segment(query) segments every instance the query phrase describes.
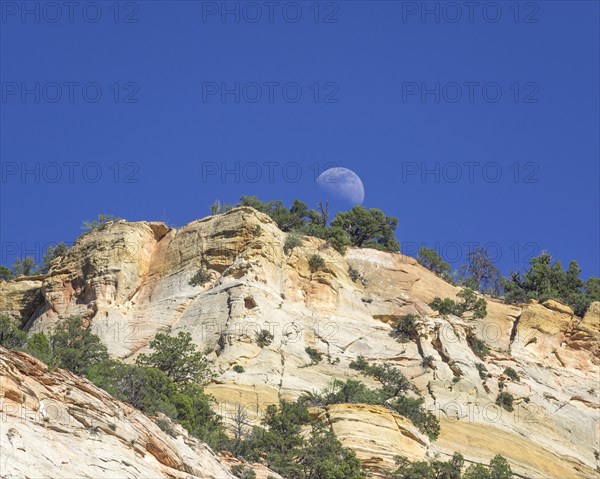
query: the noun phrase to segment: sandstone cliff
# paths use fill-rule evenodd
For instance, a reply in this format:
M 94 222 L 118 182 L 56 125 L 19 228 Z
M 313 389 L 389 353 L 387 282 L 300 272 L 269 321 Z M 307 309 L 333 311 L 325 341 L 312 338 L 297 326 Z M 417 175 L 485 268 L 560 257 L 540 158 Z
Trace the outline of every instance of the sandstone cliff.
M 441 437 L 432 443 L 408 421 L 381 407 L 338 404 L 320 412 L 344 444 L 354 449 L 373 475 L 392 466 L 394 455 L 401 454 L 412 460 L 437 455 L 444 458 L 459 450 L 469 462 L 487 463 L 495 454 L 505 455 L 519 478 L 598 478 L 596 451 L 600 450 L 599 318 L 600 304 L 594 303 L 585 318 L 576 318 L 568 308 L 553 301 L 516 307 L 488 298 L 488 315 L 482 320 L 439 316 L 426 305 L 436 296 L 454 298 L 459 290 L 405 256 L 366 249 L 349 249 L 344 257 L 316 238 L 305 238 L 302 245 L 286 254 L 283 247 L 286 236 L 270 218 L 250 208 L 238 208 L 222 215 L 197 220 L 175 231 L 159 223 L 118 222 L 80 237 L 67 254 L 54 263 L 47 277 L 0 283 L 0 311 L 20 318 L 30 332 L 51 328 L 57 319 L 74 313 L 84 316 L 113 354 L 132 362 L 158 331 L 188 331 L 206 353 L 219 377 L 207 389 L 218 400 L 220 411 L 226 417 L 236 404 L 243 404 L 256 419 L 268 405 L 328 386 L 333 379 L 359 378 L 370 383 L 347 365 L 359 356 L 399 366 L 425 396 L 427 407 L 441 419 Z M 402 344 L 389 336 L 391 322 L 410 312 L 423 317 L 417 340 Z M 493 349 L 485 364 L 489 374 L 482 380 L 475 365 L 480 362 L 467 343 L 476 335 Z M 516 399 L 512 414 L 495 406 L 500 380 Z M 210 271 L 212 280 L 203 286 L 190 286 L 189 280 L 202 266 Z M 264 328 L 274 334 L 274 341 L 262 349 L 255 342 L 255 333 Z M 323 270 L 312 273 L 307 259 L 317 252 L 327 261 Z M 323 361 L 313 365 L 304 348 L 313 347 L 324 355 Z M 519 382 L 504 377 L 503 372 L 508 365 L 519 373 Z M 433 368 L 424 369 L 421 364 L 424 357 L 434 356 Z M 362 280 L 352 281 L 349 266 L 360 273 Z M 237 363 L 246 369 L 242 374 L 232 370 Z

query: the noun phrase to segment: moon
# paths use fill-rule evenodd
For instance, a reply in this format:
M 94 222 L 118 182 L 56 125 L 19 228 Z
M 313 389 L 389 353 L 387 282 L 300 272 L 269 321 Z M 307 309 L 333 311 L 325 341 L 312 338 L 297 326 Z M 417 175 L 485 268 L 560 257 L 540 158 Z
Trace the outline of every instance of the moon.
M 341 167 L 334 167 L 327 170 L 320 174 L 317 180 L 318 185 L 323 190 L 333 197 L 340 199 L 352 204 L 354 206 L 363 204 L 365 192 L 363 183 L 358 175 L 353 171 L 347 168 Z

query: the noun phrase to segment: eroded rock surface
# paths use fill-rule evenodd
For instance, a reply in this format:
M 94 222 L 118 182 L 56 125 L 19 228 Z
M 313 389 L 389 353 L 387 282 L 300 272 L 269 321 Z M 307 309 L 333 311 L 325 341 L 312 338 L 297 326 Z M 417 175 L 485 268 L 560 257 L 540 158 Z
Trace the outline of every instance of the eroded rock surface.
M 455 298 L 459 290 L 424 268 L 410 257 L 367 249 L 349 248 L 344 257 L 318 239 L 305 237 L 302 246 L 284 253 L 285 236 L 269 217 L 250 208 L 237 208 L 228 213 L 195 221 L 177 230 L 155 223 L 117 223 L 83 236 L 37 285 L 43 298 L 33 314 L 21 317 L 33 331 L 50 328 L 57 319 L 76 313 L 85 316 L 113 354 L 132 362 L 158 331 L 188 331 L 208 356 L 218 377 L 207 389 L 217 400 L 219 410 L 227 419 L 237 404 L 243 404 L 256 421 L 268 405 L 327 387 L 333 379 L 358 378 L 375 388 L 376 384 L 348 366 L 360 355 L 371 361 L 398 365 L 425 397 L 427 407 L 439 417 L 443 428 L 439 440 L 431 443 L 408 430 L 402 419 L 385 410 L 357 405 L 338 406 L 328 415 L 332 427 L 345 445 L 352 447 L 374 475 L 393 465 L 393 456 L 399 452 L 414 459 L 437 454 L 444 458 L 459 450 L 468 461 L 486 463 L 496 454 L 503 454 L 520 477 L 580 479 L 598 476 L 595 451 L 600 451 L 599 317 L 600 303 L 593 304 L 584 319 L 575 317 L 569 308 L 554 301 L 513 306 L 488 298 L 488 315 L 482 320 L 440 316 L 427 305 L 435 296 Z M 421 316 L 416 340 L 401 344 L 389 336 L 392 323 L 408 313 Z M 12 314 L 22 314 L 20 294 L 11 281 L 0 288 L 0 300 Z M 514 396 L 515 411 L 510 413 L 494 404 L 501 387 Z M 482 362 L 468 346 L 473 336 L 486 342 L 492 353 Z M 212 279 L 204 285 L 190 286 L 189 281 L 201 267 L 209 271 Z M 261 348 L 256 344 L 256 333 L 264 328 L 274 335 L 272 343 Z M 311 273 L 307 260 L 316 253 L 326 259 L 323 270 Z M 312 365 L 307 346 L 324 354 L 321 362 Z M 513 367 L 520 377 L 518 382 L 504 376 L 505 367 Z M 426 356 L 433 356 L 433 367 L 425 369 L 421 363 Z M 477 364 L 484 363 L 489 373 L 481 380 Z M 362 280 L 352 281 L 349 266 L 361 274 Z M 244 373 L 234 372 L 233 365 L 242 365 Z

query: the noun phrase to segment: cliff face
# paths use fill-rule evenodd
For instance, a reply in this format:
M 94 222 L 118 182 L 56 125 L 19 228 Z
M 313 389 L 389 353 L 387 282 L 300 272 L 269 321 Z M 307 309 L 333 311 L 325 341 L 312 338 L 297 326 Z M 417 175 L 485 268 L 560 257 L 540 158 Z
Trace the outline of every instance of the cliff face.
M 49 371 L 43 363 L 23 353 L 10 351 L 0 347 L 0 401 L 2 414 L 0 432 L 0 474 L 3 479 L 60 477 L 121 478 L 234 479 L 223 457 L 216 456 L 206 445 L 188 435 L 181 427 L 174 425 L 170 434 L 165 433 L 151 420 L 130 406 L 116 400 L 89 382 L 64 370 Z M 264 479 L 268 473 L 279 479 L 276 474 L 259 467 L 257 477 Z
M 223 215 L 197 220 L 176 231 L 158 223 L 116 223 L 82 236 L 65 256 L 56 261 L 47 277 L 0 283 L 0 311 L 21 318 L 30 331 L 47 330 L 62 316 L 82 314 L 113 354 L 132 362 L 158 331 L 188 331 L 206 353 L 219 377 L 208 388 L 224 416 L 241 402 L 256 419 L 268 405 L 327 387 L 333 379 L 357 378 L 375 385 L 348 367 L 360 354 L 369 360 L 398 365 L 426 398 L 426 405 L 441 421 L 441 437 L 432 443 L 403 418 L 377 406 L 339 405 L 316 412 L 322 414 L 345 445 L 354 449 L 373 474 L 393 466 L 394 455 L 401 454 L 413 460 L 437 454 L 443 458 L 459 450 L 468 461 L 486 463 L 497 453 L 505 456 L 518 476 L 530 478 L 597 478 L 595 451 L 600 450 L 599 349 L 600 303 L 594 303 L 584 319 L 576 318 L 568 308 L 553 301 L 516 307 L 488 299 L 488 314 L 484 320 L 439 316 L 426 305 L 436 296 L 455 298 L 458 290 L 406 256 L 365 249 L 349 249 L 344 257 L 317 239 L 305 237 L 302 246 L 284 253 L 285 236 L 267 216 L 248 208 L 238 208 Z M 392 321 L 410 312 L 423 317 L 417 340 L 401 344 L 389 336 Z M 475 365 L 482 362 L 467 345 L 471 337 L 483 339 L 493 350 L 484 362 L 489 374 L 483 381 Z M 501 379 L 515 399 L 515 411 L 510 413 L 494 405 Z M 189 280 L 202 266 L 211 272 L 211 280 L 203 286 L 190 286 Z M 255 334 L 264 328 L 274 335 L 273 343 L 261 349 L 256 343 Z M 312 273 L 307 260 L 317 252 L 326 260 L 323 270 Z M 321 362 L 312 365 L 305 348 L 315 348 L 324 355 Z M 504 377 L 503 372 L 508 365 L 519 373 L 519 383 Z M 434 357 L 433 368 L 425 369 L 420 365 L 426 356 Z M 349 274 L 350 266 L 362 276 L 354 282 Z M 232 370 L 237 363 L 246 369 L 242 374 Z

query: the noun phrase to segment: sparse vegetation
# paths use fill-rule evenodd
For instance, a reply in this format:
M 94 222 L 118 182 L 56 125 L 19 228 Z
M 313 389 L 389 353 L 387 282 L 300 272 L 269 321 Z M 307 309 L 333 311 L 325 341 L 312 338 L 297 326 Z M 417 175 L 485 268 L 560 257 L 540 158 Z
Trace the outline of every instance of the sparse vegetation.
M 487 378 L 487 374 L 488 372 L 486 366 L 482 363 L 478 363 L 475 365 L 478 371 L 479 375 L 479 377 L 483 380 L 485 380 Z
M 471 335 L 467 337 L 467 342 L 474 354 L 482 360 L 486 358 L 490 351 L 486 343 L 475 336 Z
M 463 285 L 471 289 L 495 296 L 499 295 L 502 291 L 501 284 L 501 274 L 495 266 L 489 253 L 484 247 L 477 247 L 468 253 L 467 258 L 467 263 L 460 268 L 459 273 Z
M 424 357 L 421 363 L 421 366 L 425 369 L 433 369 L 433 367 L 435 363 L 434 358 L 432 355 L 427 355 L 429 356 Z
M 451 268 L 449 264 L 444 261 L 441 257 L 434 249 L 430 249 L 423 246 L 419 249 L 417 260 L 421 265 L 433 272 L 439 276 L 446 278 L 448 278 Z
M 52 262 L 56 259 L 64 255 L 68 251 L 68 247 L 65 243 L 61 242 L 54 246 L 48 247 L 47 251 L 42 261 L 42 265 L 39 270 L 39 273 L 46 274 L 49 270 Z
M 238 364 L 235 364 L 232 369 L 237 373 L 243 373 L 245 371 L 244 367 Z
M 231 471 L 237 478 L 242 479 L 256 479 L 256 474 L 254 470 L 245 466 L 241 464 L 237 464 L 231 467 Z
M 272 333 L 265 329 L 260 330 L 262 331 L 257 332 L 256 337 L 256 341 L 257 345 L 261 348 L 263 348 L 271 344 L 274 339 L 274 337 Z
M 503 287 L 506 292 L 505 301 L 509 303 L 524 303 L 531 299 L 535 299 L 542 302 L 548 299 L 554 299 L 572 307 L 576 315 L 583 316 L 590 304 L 594 301 L 600 301 L 600 278 L 591 277 L 585 282 L 580 278 L 581 270 L 576 260 L 570 263 L 568 269 L 564 271 L 559 261 L 552 263 L 552 258 L 550 254 L 544 252 L 541 256 L 530 259 L 530 269 L 522 275 L 518 273 L 511 273 L 510 277 L 503 280 Z
M 503 374 L 512 380 L 519 383 L 520 379 L 518 373 L 511 367 L 506 367 L 504 370 Z
M 351 266 L 349 266 L 348 269 L 348 274 L 352 281 L 355 282 L 364 284 L 365 282 L 363 275 L 357 270 Z
M 399 342 L 404 343 L 416 338 L 417 334 L 416 326 L 419 318 L 415 315 L 410 314 L 405 316 L 404 316 L 394 323 L 392 327 L 392 331 L 390 332 L 390 336 L 396 338 Z
M 211 280 L 211 275 L 209 271 L 204 267 L 203 267 L 198 270 L 190 280 L 189 283 L 191 286 L 195 286 L 199 285 L 202 286 Z
M 291 233 L 287 235 L 283 248 L 285 253 L 286 254 L 290 254 L 293 249 L 302 245 L 302 241 L 301 236 L 296 233 Z
M 108 224 L 122 220 L 122 218 L 111 215 L 99 214 L 97 220 L 85 221 L 83 222 L 82 229 L 87 232 L 104 229 Z
M 513 475 L 510 466 L 504 457 L 497 455 L 490 462 L 489 466 L 485 466 L 480 464 L 470 464 L 463 473 L 464 465 L 464 457 L 459 453 L 455 453 L 449 461 L 445 462 L 434 459 L 412 463 L 403 457 L 396 457 L 396 463 L 399 467 L 394 471 L 387 474 L 386 479 L 512 479 Z
M 456 295 L 464 301 L 458 303 L 448 297 L 443 299 L 436 297 L 430 304 L 431 308 L 438 311 L 441 315 L 445 316 L 450 315 L 461 316 L 470 311 L 473 319 L 481 319 L 485 317 L 487 313 L 487 308 L 485 298 L 478 298 L 471 288 L 464 288 Z
M 315 254 L 310 257 L 308 261 L 309 267 L 311 272 L 314 273 L 318 271 L 323 270 L 325 266 L 325 261 L 322 256 Z
M 495 403 L 499 406 L 510 412 L 514 411 L 513 405 L 514 397 L 510 393 L 503 391 L 498 394 Z
M 314 365 L 319 363 L 323 358 L 323 354 L 314 348 L 309 347 L 305 347 L 305 351 L 309 356 L 311 360 L 311 364 Z
M 26 333 L 20 330 L 18 321 L 15 320 L 8 316 L 0 316 L 0 346 L 10 349 L 14 349 L 21 348 L 26 342 L 27 337 Z
M 36 273 L 36 263 L 33 257 L 29 257 L 22 258 L 16 258 L 13 264 L 12 272 L 12 276 L 16 278 L 24 276 L 30 276 Z

